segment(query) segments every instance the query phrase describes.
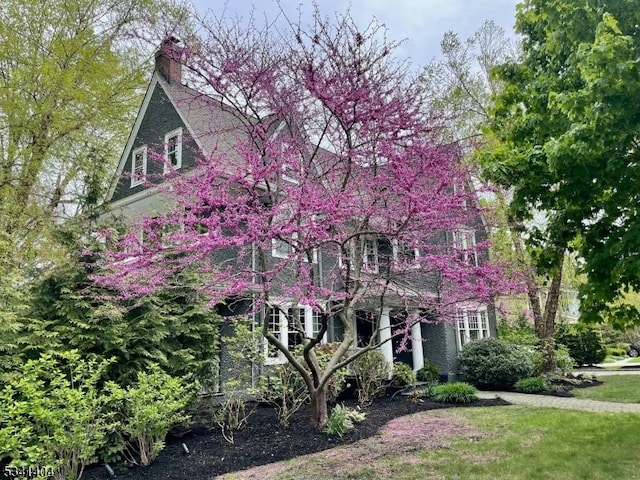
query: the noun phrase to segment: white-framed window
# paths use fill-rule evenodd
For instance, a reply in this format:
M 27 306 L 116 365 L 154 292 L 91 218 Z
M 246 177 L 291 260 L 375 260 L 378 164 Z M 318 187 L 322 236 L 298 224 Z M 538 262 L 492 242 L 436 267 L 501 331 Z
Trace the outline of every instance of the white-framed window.
M 288 242 L 282 239 L 274 238 L 272 241 L 272 256 L 275 258 L 279 258 L 284 259 L 289 258 L 290 255 L 296 253 L 296 249 Z M 318 252 L 317 248 L 312 248 L 312 263 L 318 263 Z M 303 261 L 308 262 L 308 257 L 306 253 L 301 253 Z M 291 237 L 292 241 L 297 240 L 297 234 L 295 233 Z
M 459 307 L 456 312 L 457 345 L 459 349 L 467 343 L 476 340 L 489 337 L 490 333 L 487 310 L 485 305 L 477 307 Z
M 136 149 L 132 152 L 132 156 L 131 163 L 132 161 L 131 180 L 131 188 L 142 184 L 146 181 L 147 167 L 147 146 L 145 145 Z
M 302 336 L 312 338 L 319 333 L 322 324 L 320 312 L 314 311 L 312 307 L 301 305 L 293 306 L 290 304 L 278 304 L 266 308 L 266 312 L 269 330 L 282 343 L 288 348 L 302 344 Z M 264 352 L 266 364 L 274 364 L 287 362 L 283 354 L 267 341 L 265 340 Z M 326 332 L 321 342 L 322 344 L 327 342 Z
M 272 256 L 275 258 L 288 258 L 293 252 L 293 248 L 291 244 L 284 240 L 276 238 L 272 238 Z
M 362 263 L 363 270 L 369 271 L 377 274 L 379 267 L 378 244 L 377 238 L 366 238 L 362 240 L 362 252 L 363 256 Z
M 172 170 L 180 169 L 182 165 L 182 128 L 179 128 L 166 134 L 164 141 L 164 174 L 168 173 Z
M 460 230 L 453 232 L 453 244 L 461 261 L 469 265 L 478 266 L 478 259 L 476 247 L 476 242 L 475 231 L 470 229 L 460 229 Z
M 403 265 L 412 268 L 418 268 L 419 266 L 418 260 L 420 256 L 420 252 L 418 248 L 412 247 L 395 239 L 392 240 L 393 258 L 394 265 Z

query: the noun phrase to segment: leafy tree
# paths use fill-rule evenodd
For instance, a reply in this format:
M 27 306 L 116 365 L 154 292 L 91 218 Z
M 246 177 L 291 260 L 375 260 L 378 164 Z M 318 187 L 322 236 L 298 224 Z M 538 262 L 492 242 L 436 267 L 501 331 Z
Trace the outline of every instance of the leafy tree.
M 118 299 L 114 293 L 95 284 L 89 277 L 95 270 L 99 246 L 76 231 L 94 228 L 79 222 L 74 232 L 68 234 L 75 247 L 67 246 L 72 251 L 84 251 L 86 255 L 57 266 L 34 285 L 30 310 L 16 320 L 20 333 L 14 336 L 15 349 L 3 359 L 20 358 L 36 358 L 47 352 L 76 349 L 83 358 L 116 359 L 106 369 L 105 377 L 125 385 L 135 379 L 136 373 L 156 363 L 166 372 L 177 377 L 195 377 L 205 384 L 217 375 L 221 319 L 207 305 L 207 300 L 193 288 L 194 280 L 187 269 L 162 288 L 136 301 Z M 67 222 L 64 229 L 68 231 L 74 228 L 73 222 Z
M 162 15 L 179 14 L 182 10 L 160 0 L 52 0 L 44 3 L 27 0 L 6 0 L 0 12 L 0 90 L 0 230 L 5 233 L 14 263 L 19 266 L 29 266 L 34 262 L 41 268 L 55 259 L 49 228 L 67 217 L 72 217 L 88 203 L 94 203 L 101 198 L 105 183 L 121 150 L 121 141 L 139 104 L 144 84 L 141 67 L 148 55 L 142 42 L 133 40 L 145 34 L 153 37 L 153 24 L 162 29 L 167 22 L 157 22 Z
M 108 259 L 111 274 L 103 276 L 101 282 L 133 294 L 144 295 L 161 287 L 187 265 L 198 269 L 212 304 L 251 293 L 253 308 L 271 353 L 284 357 L 303 379 L 311 399 L 312 423 L 320 429 L 327 421 L 327 387 L 333 375 L 361 355 L 400 335 L 405 348 L 412 325 L 426 319 L 417 312 L 418 306 L 429 312 L 429 319 L 451 320 L 458 301 L 487 302 L 505 287 L 499 267 L 473 260 L 485 258 L 484 243 L 474 248 L 452 243 L 451 232 L 476 226 L 478 215 L 473 194 L 466 186 L 467 173 L 460 163 L 460 150 L 440 140 L 436 122 L 422 111 L 425 89 L 392 54 L 396 44 L 383 38 L 381 26 L 374 22 L 361 31 L 348 16 L 340 16 L 334 25 L 316 11 L 314 24 L 308 29 L 292 24 L 288 36 L 269 27 L 225 23 L 224 19 L 206 27 L 207 40 L 185 39 L 185 50 L 178 53 L 202 90 L 216 92 L 214 99 L 238 121 L 231 150 L 218 150 L 200 159 L 197 174 L 176 176 L 165 190 L 176 207 L 165 216 L 143 219 L 138 226 L 146 240 L 142 246 L 133 232 Z M 372 335 L 355 350 L 354 317 L 367 300 L 374 311 Z M 399 328 L 392 330 L 383 324 L 385 302 L 391 299 L 416 309 Z M 332 321 L 345 333 L 342 342 L 323 365 L 315 353 Z M 302 345 L 302 358 L 287 349 L 287 340 L 269 319 L 286 317 L 289 331 Z M 318 318 L 318 331 L 306 332 L 299 310 L 289 305 L 310 305 Z M 214 263 L 224 249 L 235 254 Z
M 539 270 L 560 276 L 563 255 L 566 250 L 577 251 L 587 280 L 580 290 L 582 320 L 599 321 L 605 315 L 620 327 L 637 321 L 639 312 L 635 306 L 620 301 L 630 289 L 637 290 L 639 280 L 636 250 L 639 227 L 637 220 L 638 164 L 637 132 L 640 119 L 635 102 L 640 86 L 637 66 L 639 13 L 634 1 L 603 2 L 594 0 L 584 2 L 528 0 L 519 5 L 516 18 L 516 31 L 522 35 L 523 55 L 519 61 L 505 64 L 496 73 L 505 86 L 496 98 L 489 132 L 493 141 L 487 157 L 486 167 L 492 179 L 502 185 L 513 188 L 514 195 L 510 213 L 512 218 L 526 228 L 529 245 L 535 248 L 535 259 Z M 546 221 L 537 225 L 531 221 L 537 211 L 545 211 Z
M 479 167 L 476 157 L 476 148 L 491 146 L 492 137 L 482 134 L 482 127 L 491 119 L 491 109 L 495 98 L 504 88 L 502 79 L 491 72 L 500 65 L 517 61 L 519 51 L 506 36 L 502 29 L 490 21 L 486 21 L 472 37 L 463 42 L 455 32 L 446 32 L 441 44 L 443 59 L 433 62 L 424 69 L 422 79 L 430 90 L 428 109 L 444 113 L 447 137 L 459 142 L 473 154 L 468 157 L 470 166 L 479 177 L 495 180 L 490 171 Z M 506 273 L 523 280 L 537 334 L 543 346 L 546 360 L 545 370 L 551 371 L 555 368 L 554 359 L 553 333 L 562 279 L 561 269 L 556 269 L 553 273 L 536 271 L 530 251 L 526 248 L 525 239 L 528 234 L 521 221 L 509 213 L 512 194 L 507 184 L 493 183 L 493 197 L 484 199 L 484 203 L 494 207 L 485 218 L 492 229 L 490 254 L 508 266 Z M 541 304 L 541 282 L 547 283 L 549 287 L 546 304 Z M 506 299 L 508 308 L 522 308 L 518 300 Z

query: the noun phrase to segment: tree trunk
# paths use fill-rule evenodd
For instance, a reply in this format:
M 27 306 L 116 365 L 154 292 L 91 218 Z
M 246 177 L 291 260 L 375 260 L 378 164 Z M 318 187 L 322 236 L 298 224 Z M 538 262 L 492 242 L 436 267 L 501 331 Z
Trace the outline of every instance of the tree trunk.
M 554 339 L 555 329 L 555 320 L 559 301 L 564 257 L 562 256 L 559 261 L 556 272 L 553 276 L 545 305 L 544 314 L 541 307 L 538 284 L 532 268 L 527 264 L 522 239 L 516 234 L 513 243 L 514 247 L 522 264 L 525 277 L 526 288 L 534 319 L 534 324 L 536 333 L 540 341 L 540 345 L 543 356 L 543 372 L 554 372 L 556 368 L 555 355 L 555 343 Z
M 310 401 L 311 401 L 311 420 L 312 424 L 316 429 L 320 430 L 324 428 L 327 422 L 328 412 L 326 386 L 323 386 L 312 393 Z
M 545 310 L 540 325 L 535 325 L 541 342 L 541 346 L 543 354 L 543 370 L 546 372 L 552 372 L 556 370 L 555 353 L 555 343 L 554 339 L 555 329 L 555 320 L 559 302 L 562 277 L 563 259 L 561 259 L 557 270 L 552 279 L 545 306 Z

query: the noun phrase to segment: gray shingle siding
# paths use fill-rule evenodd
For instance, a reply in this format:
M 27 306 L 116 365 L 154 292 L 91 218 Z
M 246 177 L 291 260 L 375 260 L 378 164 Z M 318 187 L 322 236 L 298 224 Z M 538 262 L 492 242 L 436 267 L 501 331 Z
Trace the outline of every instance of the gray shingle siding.
M 179 128 L 183 128 L 182 141 L 182 170 L 195 166 L 195 155 L 198 150 L 196 143 L 189 136 L 187 129 L 178 113 L 160 84 L 156 84 L 144 117 L 133 143 L 121 175 L 113 195 L 111 202 L 122 199 L 148 188 L 146 185 L 139 185 L 131 188 L 132 152 L 147 144 L 148 151 L 147 172 L 148 180 L 158 184 L 162 180 L 163 166 L 162 162 L 153 159 L 151 151 L 163 156 L 165 135 L 170 132 Z

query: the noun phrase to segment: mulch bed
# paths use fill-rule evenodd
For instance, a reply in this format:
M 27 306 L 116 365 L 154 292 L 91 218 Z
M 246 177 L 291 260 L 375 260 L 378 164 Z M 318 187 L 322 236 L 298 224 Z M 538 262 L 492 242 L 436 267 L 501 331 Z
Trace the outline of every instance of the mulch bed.
M 379 398 L 373 405 L 363 410 L 367 413 L 366 420 L 341 437 L 330 436 L 311 427 L 308 407 L 304 407 L 293 416 L 289 427 L 279 427 L 274 409 L 266 406 L 258 406 L 245 429 L 236 433 L 232 444 L 224 440 L 219 430 L 198 427 L 179 437 L 169 437 L 165 448 L 151 466 L 145 467 L 112 465 L 117 479 L 208 480 L 217 475 L 284 460 L 349 444 L 374 435 L 387 423 L 395 418 L 423 411 L 455 407 L 451 405 L 425 401 L 413 402 L 405 396 Z M 93 466 L 85 471 L 82 479 L 99 480 L 111 478 L 104 466 Z M 503 399 L 479 400 L 470 406 L 485 406 L 508 405 Z M 184 454 L 182 443 L 188 447 L 190 454 Z M 347 405 L 355 406 L 354 401 L 345 401 Z

